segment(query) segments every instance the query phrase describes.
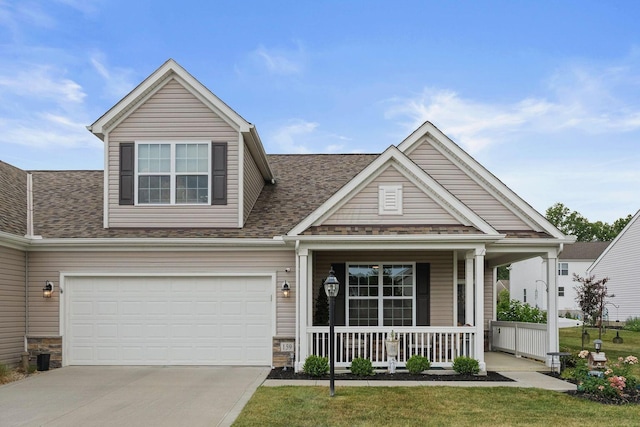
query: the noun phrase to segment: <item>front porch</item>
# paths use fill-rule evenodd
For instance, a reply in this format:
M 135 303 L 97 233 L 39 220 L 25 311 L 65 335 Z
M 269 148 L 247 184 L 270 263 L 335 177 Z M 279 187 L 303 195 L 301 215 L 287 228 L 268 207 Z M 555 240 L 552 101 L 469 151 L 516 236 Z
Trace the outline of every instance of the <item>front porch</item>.
M 456 357 L 463 356 L 476 358 L 476 351 L 475 347 L 476 333 L 475 328 L 467 327 L 399 327 L 392 329 L 399 341 L 399 353 L 396 359 L 398 368 L 406 366 L 406 361 L 413 355 L 419 355 L 429 358 L 432 367 L 450 367 Z M 385 341 L 391 330 L 389 327 L 336 327 L 334 335 L 335 343 L 333 359 L 337 368 L 349 367 L 353 358 L 365 358 L 370 360 L 375 368 L 387 368 L 389 360 L 386 350 Z M 308 354 L 331 358 L 329 347 L 329 327 L 307 327 Z

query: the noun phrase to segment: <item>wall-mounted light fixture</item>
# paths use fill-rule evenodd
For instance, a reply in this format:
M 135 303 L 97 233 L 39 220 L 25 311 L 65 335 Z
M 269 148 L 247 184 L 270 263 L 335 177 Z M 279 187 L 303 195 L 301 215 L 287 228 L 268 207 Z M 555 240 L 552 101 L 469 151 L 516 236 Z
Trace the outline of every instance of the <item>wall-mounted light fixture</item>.
M 46 298 L 50 298 L 52 297 L 53 287 L 54 286 L 52 282 L 48 280 L 46 282 L 45 280 L 45 285 L 43 289 L 43 297 Z
M 290 286 L 286 280 L 285 280 L 282 285 L 282 289 L 283 295 L 286 299 L 287 298 L 290 296 Z

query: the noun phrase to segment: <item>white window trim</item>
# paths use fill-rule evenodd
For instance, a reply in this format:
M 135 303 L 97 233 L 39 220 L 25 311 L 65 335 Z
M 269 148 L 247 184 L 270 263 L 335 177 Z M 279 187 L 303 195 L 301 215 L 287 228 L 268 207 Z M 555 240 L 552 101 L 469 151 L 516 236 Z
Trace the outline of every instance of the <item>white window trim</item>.
M 410 297 L 395 297 L 393 296 L 383 297 L 383 284 L 382 280 L 378 280 L 378 296 L 374 297 L 369 296 L 365 297 L 351 297 L 349 293 L 349 267 L 352 265 L 377 265 L 381 267 L 384 265 L 411 265 L 412 269 L 412 294 L 411 298 L 412 304 L 412 323 L 411 327 L 416 326 L 416 262 L 404 262 L 400 261 L 386 262 L 358 261 L 345 263 L 346 270 L 345 285 L 345 324 L 349 325 L 349 300 L 377 299 L 378 303 L 378 327 L 386 327 L 384 324 L 384 299 L 406 300 Z M 360 327 L 358 326 L 350 326 L 353 327 Z
M 558 276 L 568 276 L 569 274 L 569 263 L 567 262 L 558 262 Z M 562 265 L 566 265 L 566 268 L 567 274 L 561 274 L 561 271 L 566 270 L 561 268 Z
M 398 185 L 378 185 L 379 193 L 379 215 L 403 215 L 403 197 L 402 184 Z
M 211 205 L 212 189 L 211 177 L 212 173 L 212 144 L 210 140 L 143 140 L 139 141 L 135 141 L 134 166 L 134 206 L 207 206 Z M 176 191 L 176 175 L 206 175 L 203 173 L 176 173 L 175 168 L 175 153 L 177 144 L 207 144 L 208 148 L 208 163 L 207 167 L 208 187 L 207 203 L 176 203 L 175 199 Z M 138 161 L 139 145 L 148 145 L 150 144 L 161 144 L 170 145 L 170 172 L 153 172 L 140 174 L 138 170 Z M 170 175 L 170 203 L 139 203 L 138 198 L 139 191 L 138 186 L 139 176 L 160 175 Z

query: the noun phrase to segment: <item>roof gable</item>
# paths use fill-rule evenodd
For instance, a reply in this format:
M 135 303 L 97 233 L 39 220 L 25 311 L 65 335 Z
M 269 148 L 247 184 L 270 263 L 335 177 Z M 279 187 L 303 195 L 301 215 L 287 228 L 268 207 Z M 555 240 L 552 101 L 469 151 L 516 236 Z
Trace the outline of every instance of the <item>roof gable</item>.
M 394 146 L 390 146 L 387 150 L 313 212 L 291 230 L 287 235 L 294 236 L 303 233 L 308 227 L 321 225 L 337 212 L 363 190 L 391 165 L 405 178 L 415 185 L 433 202 L 450 217 L 455 219 L 459 225 L 471 226 L 487 234 L 498 235 L 498 232 L 466 206 L 450 194 L 447 190 L 409 159 Z
M 242 134 L 251 154 L 263 176 L 267 180 L 271 180 L 274 176 L 267 159 L 265 151 L 254 125 L 248 122 L 208 89 L 177 63 L 173 59 L 169 59 L 160 67 L 98 119 L 86 128 L 103 140 L 107 133 L 129 116 L 169 82 L 173 80 L 177 81 L 230 126 Z
M 425 122 L 398 146 L 399 150 L 409 155 L 421 144 L 427 141 L 467 176 L 494 198 L 512 215 L 533 231 L 538 232 L 545 232 L 556 238 L 565 238 L 565 236 L 545 218 L 467 153 L 463 150 L 430 122 Z M 514 229 L 516 222 L 509 228 Z
M 640 209 L 620 233 L 616 237 L 606 248 L 587 270 L 591 274 L 592 270 L 606 258 L 613 255 L 616 251 L 618 247 L 626 244 L 635 248 L 640 248 Z

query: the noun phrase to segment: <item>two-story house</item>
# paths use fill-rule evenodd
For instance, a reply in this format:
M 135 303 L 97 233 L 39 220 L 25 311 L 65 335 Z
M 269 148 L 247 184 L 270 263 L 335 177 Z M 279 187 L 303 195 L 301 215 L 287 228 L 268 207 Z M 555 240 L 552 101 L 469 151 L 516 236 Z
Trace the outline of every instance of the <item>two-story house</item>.
M 256 127 L 233 110 L 173 60 L 169 60 L 88 128 L 104 145 L 104 171 L 24 171 L 0 162 L 0 291 L 12 300 L 0 299 L 0 358 L 13 363 L 24 348 L 51 352 L 54 365 L 283 365 L 291 359 L 299 370 L 309 354 L 327 355 L 328 326 L 312 323 L 317 296 L 332 267 L 341 285 L 336 303 L 336 366 L 347 366 L 353 356 L 368 357 L 377 367 L 387 364 L 382 339 L 394 329 L 401 339 L 400 366 L 415 352 L 428 356 L 434 366 L 450 366 L 457 354 L 477 358 L 483 370 L 488 321 L 495 318 L 495 268 L 538 255 L 547 260 L 546 280 L 552 295 L 557 293 L 556 259 L 564 244 L 573 242 L 434 126 L 426 122 L 404 140 L 379 154 L 267 155 Z M 552 320 L 548 327 L 548 350 L 558 350 L 557 328 Z

